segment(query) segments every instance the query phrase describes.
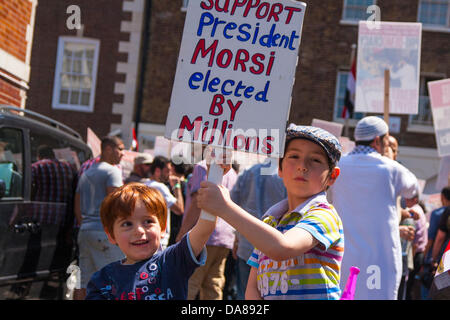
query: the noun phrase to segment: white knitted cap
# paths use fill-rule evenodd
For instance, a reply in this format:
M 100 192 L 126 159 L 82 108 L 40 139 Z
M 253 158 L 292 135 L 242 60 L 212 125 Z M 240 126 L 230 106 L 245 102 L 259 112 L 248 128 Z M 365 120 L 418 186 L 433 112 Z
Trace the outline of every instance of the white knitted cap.
M 355 141 L 370 141 L 374 139 L 378 136 L 384 135 L 388 133 L 388 126 L 384 120 L 378 117 L 374 116 L 369 116 L 362 119 L 357 123 L 354 134 Z

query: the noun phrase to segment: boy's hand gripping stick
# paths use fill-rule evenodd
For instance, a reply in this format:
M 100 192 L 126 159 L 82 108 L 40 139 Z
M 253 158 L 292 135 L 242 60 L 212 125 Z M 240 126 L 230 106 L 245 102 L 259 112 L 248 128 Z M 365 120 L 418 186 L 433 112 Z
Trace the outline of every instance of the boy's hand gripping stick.
M 219 165 L 214 162 L 216 161 L 212 161 L 209 170 L 207 181 L 217 184 L 221 184 L 222 182 L 223 174 L 223 170 Z M 208 213 L 203 210 L 201 210 L 200 218 L 203 219 L 211 221 L 215 221 L 216 217 Z

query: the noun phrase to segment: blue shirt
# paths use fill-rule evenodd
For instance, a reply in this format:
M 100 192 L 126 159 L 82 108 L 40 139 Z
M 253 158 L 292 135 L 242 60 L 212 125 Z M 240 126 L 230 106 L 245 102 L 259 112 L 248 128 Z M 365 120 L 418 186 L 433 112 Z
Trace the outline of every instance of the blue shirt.
M 186 300 L 187 292 L 188 280 L 197 267 L 205 264 L 206 258 L 206 249 L 204 248 L 198 259 L 193 255 L 189 240 L 189 233 L 183 237 L 181 241 L 173 245 L 162 251 L 159 251 L 150 258 L 131 265 L 125 265 L 120 261 L 114 262 L 104 267 L 93 275 L 87 286 L 87 293 L 86 300 Z
M 103 226 L 100 217 L 100 209 L 102 201 L 107 196 L 107 187 L 119 187 L 123 185 L 121 171 L 116 167 L 104 161 L 95 163 L 87 170 L 83 174 L 80 178 L 76 191 L 80 194 L 80 206 L 82 217 L 82 222 L 80 230 L 96 230 L 103 231 Z
M 439 227 L 439 223 L 443 212 L 445 211 L 446 207 L 444 206 L 436 209 L 431 212 L 428 231 L 428 240 L 430 240 L 434 241 L 436 237 Z M 430 262 L 432 257 L 431 258 L 432 252 L 432 246 L 428 251 L 427 255 L 425 259 L 426 262 Z M 446 246 L 446 242 L 445 242 L 442 247 L 441 252 L 440 250 L 439 256 L 441 256 L 443 250 Z

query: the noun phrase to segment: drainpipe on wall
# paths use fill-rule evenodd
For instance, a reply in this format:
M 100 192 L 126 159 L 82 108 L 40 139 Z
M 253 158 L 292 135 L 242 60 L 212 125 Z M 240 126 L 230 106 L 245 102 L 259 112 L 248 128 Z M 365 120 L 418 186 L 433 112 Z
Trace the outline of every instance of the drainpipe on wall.
M 141 116 L 143 101 L 143 92 L 145 81 L 146 70 L 148 59 L 149 54 L 148 50 L 150 47 L 151 29 L 150 31 L 151 21 L 152 2 L 153 1 L 149 0 L 145 2 L 145 6 L 144 27 L 142 31 L 141 59 L 141 64 L 138 90 L 137 93 L 137 100 L 135 114 L 135 132 L 137 140 L 139 140 L 139 124 L 141 120 Z

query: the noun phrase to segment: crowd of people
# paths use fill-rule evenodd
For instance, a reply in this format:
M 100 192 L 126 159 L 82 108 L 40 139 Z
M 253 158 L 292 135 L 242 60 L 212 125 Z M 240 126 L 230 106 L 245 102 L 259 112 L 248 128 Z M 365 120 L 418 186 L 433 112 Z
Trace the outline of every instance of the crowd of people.
M 429 213 L 421 200 L 421 190 L 416 176 L 397 161 L 398 143 L 389 133 L 387 125 L 381 118 L 370 116 L 360 120 L 355 129 L 354 137 L 356 146 L 349 154 L 343 154 L 338 138 L 318 127 L 290 125 L 287 130 L 284 156 L 278 160 L 270 159 L 239 172 L 229 161 L 218 161 L 223 173 L 222 183 L 217 185 L 207 181 L 210 163 L 207 157 L 197 164 L 176 163 L 164 157 L 141 154 L 135 158 L 132 173 L 124 180 L 119 166 L 125 145 L 118 137 L 104 137 L 101 141 L 101 155 L 84 163 L 78 173 L 74 210 L 78 225 L 79 266 L 81 271 L 81 288 L 75 291 L 73 299 L 186 299 L 190 300 L 255 299 L 340 299 L 351 266 L 360 268 L 354 299 L 427 299 L 435 270 L 449 239 L 450 187 L 445 187 L 441 193 L 442 207 Z M 202 209 L 212 215 L 207 219 L 201 214 Z

